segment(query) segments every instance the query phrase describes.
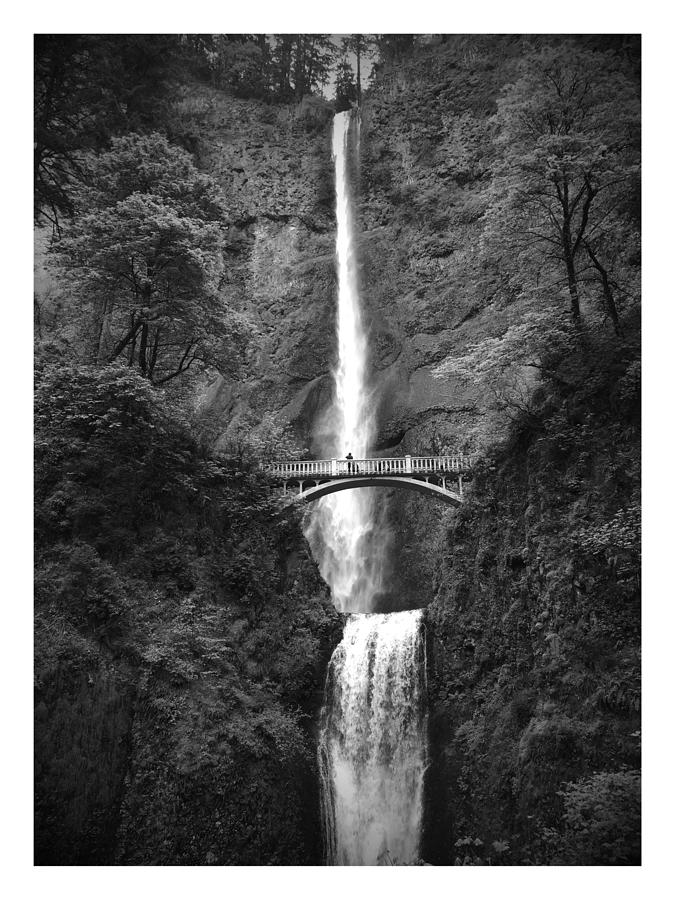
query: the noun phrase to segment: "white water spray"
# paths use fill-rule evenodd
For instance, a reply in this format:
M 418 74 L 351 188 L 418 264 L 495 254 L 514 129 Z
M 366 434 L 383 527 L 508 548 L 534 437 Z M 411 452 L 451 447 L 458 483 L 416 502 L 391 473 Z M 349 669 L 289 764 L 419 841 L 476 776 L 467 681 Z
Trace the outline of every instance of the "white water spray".
M 357 459 L 367 456 L 375 431 L 372 399 L 367 386 L 367 341 L 361 314 L 349 187 L 349 140 L 352 112 L 338 113 L 334 118 L 332 147 L 335 170 L 337 233 L 336 246 L 338 277 L 337 332 L 338 364 L 334 374 L 334 399 L 327 416 L 326 438 L 322 451 L 326 456 L 344 458 L 349 452 Z M 324 579 L 331 585 L 334 601 L 338 609 L 345 612 L 370 612 L 375 597 L 382 587 L 384 558 L 384 537 L 374 532 L 375 521 L 373 489 L 360 489 L 335 493 L 318 501 L 311 511 L 307 536 Z M 359 135 L 357 118 L 356 141 Z
M 421 610 L 391 614 L 354 616 L 348 621 L 343 640 L 332 657 L 328 674 L 319 750 L 319 764 L 322 787 L 322 809 L 327 865 L 413 864 L 418 861 L 424 772 L 426 767 L 426 683 L 424 637 L 420 627 Z
M 322 816 L 328 865 L 411 864 L 418 860 L 422 810 L 423 777 L 426 764 L 426 676 L 421 611 L 350 616 L 342 642 L 332 655 L 327 678 L 319 744 Z M 327 438 L 321 452 L 327 456 L 342 458 L 349 452 L 357 459 L 367 456 L 375 433 L 373 407 L 367 386 L 367 341 L 361 313 L 351 219 L 348 155 L 351 112 L 343 112 L 335 116 L 333 134 L 336 192 L 338 286 L 337 323 L 338 364 L 334 373 L 335 395 L 327 417 Z M 359 488 L 330 495 L 313 504 L 306 535 L 339 610 L 352 613 L 371 613 L 383 584 L 385 539 L 376 515 L 377 488 Z M 355 153 L 358 160 L 358 118 Z

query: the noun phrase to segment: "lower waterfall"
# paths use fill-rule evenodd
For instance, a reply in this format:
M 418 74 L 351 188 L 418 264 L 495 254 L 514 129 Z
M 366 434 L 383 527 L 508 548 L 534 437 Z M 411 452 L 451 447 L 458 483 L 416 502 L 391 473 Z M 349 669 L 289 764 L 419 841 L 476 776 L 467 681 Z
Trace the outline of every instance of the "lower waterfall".
M 419 855 L 424 773 L 427 764 L 426 657 L 420 610 L 387 614 L 354 615 L 349 618 L 342 641 L 334 652 L 328 670 L 318 750 L 326 865 L 416 864 Z

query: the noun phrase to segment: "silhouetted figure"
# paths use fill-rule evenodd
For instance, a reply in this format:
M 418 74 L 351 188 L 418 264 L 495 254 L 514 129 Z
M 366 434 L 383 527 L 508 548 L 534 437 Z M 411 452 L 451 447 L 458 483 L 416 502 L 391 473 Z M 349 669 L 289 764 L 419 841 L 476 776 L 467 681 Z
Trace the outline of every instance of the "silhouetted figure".
M 349 452 L 346 456 L 346 458 L 348 462 L 348 473 L 351 474 L 352 470 L 352 463 L 353 457 L 351 453 Z

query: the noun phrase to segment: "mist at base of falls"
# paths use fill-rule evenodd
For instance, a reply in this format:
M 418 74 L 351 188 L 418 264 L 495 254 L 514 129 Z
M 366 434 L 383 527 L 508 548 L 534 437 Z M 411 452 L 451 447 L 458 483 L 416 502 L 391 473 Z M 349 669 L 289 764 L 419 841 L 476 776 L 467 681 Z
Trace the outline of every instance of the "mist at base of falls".
M 385 597 L 388 585 L 387 555 L 391 538 L 385 517 L 384 492 L 381 488 L 361 488 L 357 490 L 340 492 L 316 501 L 306 524 L 305 533 L 324 580 L 330 585 L 334 604 L 339 611 L 347 613 L 364 613 L 378 611 Z

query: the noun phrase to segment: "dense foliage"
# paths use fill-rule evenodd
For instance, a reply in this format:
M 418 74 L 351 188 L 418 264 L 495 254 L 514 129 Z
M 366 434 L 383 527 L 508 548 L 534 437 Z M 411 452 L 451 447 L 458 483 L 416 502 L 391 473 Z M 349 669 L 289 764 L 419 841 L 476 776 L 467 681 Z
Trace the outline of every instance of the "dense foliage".
M 629 273 L 631 259 L 634 265 L 638 250 L 640 114 L 638 85 L 620 56 L 563 45 L 527 54 L 519 66 L 518 79 L 504 89 L 495 118 L 497 159 L 492 184 L 488 214 L 493 219 L 486 242 L 490 259 L 513 291 L 524 280 L 516 274 L 526 269 L 531 282 L 536 282 L 540 291 L 554 292 L 557 283 L 564 281 L 574 321 L 581 320 L 580 292 L 585 285 L 592 297 L 596 284 L 601 280 L 606 311 L 618 331 L 620 322 L 614 291 L 630 295 L 636 286 Z
M 187 372 L 194 364 L 233 374 L 239 366 L 246 328 L 228 304 L 219 284 L 223 274 L 226 209 L 214 181 L 196 169 L 189 154 L 154 132 L 144 137 L 133 133 L 113 140 L 110 150 L 86 160 L 86 185 L 76 192 L 77 217 L 66 226 L 50 250 L 78 307 L 80 356 L 98 362 L 125 358 L 130 368 L 135 366 L 154 383 L 161 384 Z
M 81 155 L 86 150 L 105 148 L 112 136 L 134 131 L 171 130 L 174 121 L 173 94 L 179 86 L 203 82 L 238 98 L 255 99 L 275 104 L 296 103 L 308 95 L 322 95 L 330 82 L 333 68 L 345 51 L 353 54 L 356 66 L 354 101 L 361 96 L 361 58 L 374 53 L 373 35 L 345 35 L 340 43 L 328 34 L 239 34 L 107 35 L 35 35 L 35 79 L 34 206 L 36 223 L 50 222 L 57 228 L 62 218 L 74 212 L 73 188 L 82 180 Z M 378 47 L 384 56 L 396 36 L 381 36 Z
M 482 464 L 465 506 L 448 520 L 442 545 L 436 598 L 429 609 L 434 664 L 432 735 L 439 752 L 430 776 L 430 852 L 448 860 L 457 852 L 461 864 L 491 864 L 635 865 L 640 860 L 640 462 L 639 433 L 640 383 L 636 344 L 596 345 L 574 360 L 575 383 L 547 377 L 535 405 L 514 424 L 511 443 Z M 494 842 L 509 845 L 495 857 Z M 442 784 L 442 791 L 434 799 L 432 790 Z
M 422 408 L 399 413 L 399 397 L 384 397 L 382 417 L 398 417 L 391 444 L 414 454 L 457 448 L 478 452 L 482 459 L 461 511 L 443 513 L 420 500 L 394 495 L 389 499 L 393 579 L 405 603 L 427 603 L 432 759 L 428 777 L 423 857 L 438 865 L 627 865 L 639 861 L 640 669 L 640 579 L 639 42 L 627 37 L 442 36 L 392 54 L 380 67 L 363 111 L 360 218 L 364 237 L 364 292 L 373 310 L 381 357 L 409 367 L 407 385 Z M 389 313 L 393 298 L 406 298 Z
M 307 551 L 295 513 L 278 502 L 263 477 L 204 453 L 161 396 L 139 375 L 123 368 L 46 364 L 38 372 L 36 408 L 36 856 L 38 863 L 205 864 L 312 861 L 319 853 L 314 820 L 318 806 L 307 714 L 317 706 L 326 658 L 339 633 L 339 621 Z
M 46 220 L 58 227 L 61 216 L 73 213 L 72 188 L 83 178 L 80 162 L 82 151 L 104 148 L 111 135 L 155 127 L 163 122 L 172 88 L 185 72 L 185 49 L 178 35 L 43 35 L 35 35 L 34 95 L 35 135 L 34 152 L 35 214 L 38 224 Z

